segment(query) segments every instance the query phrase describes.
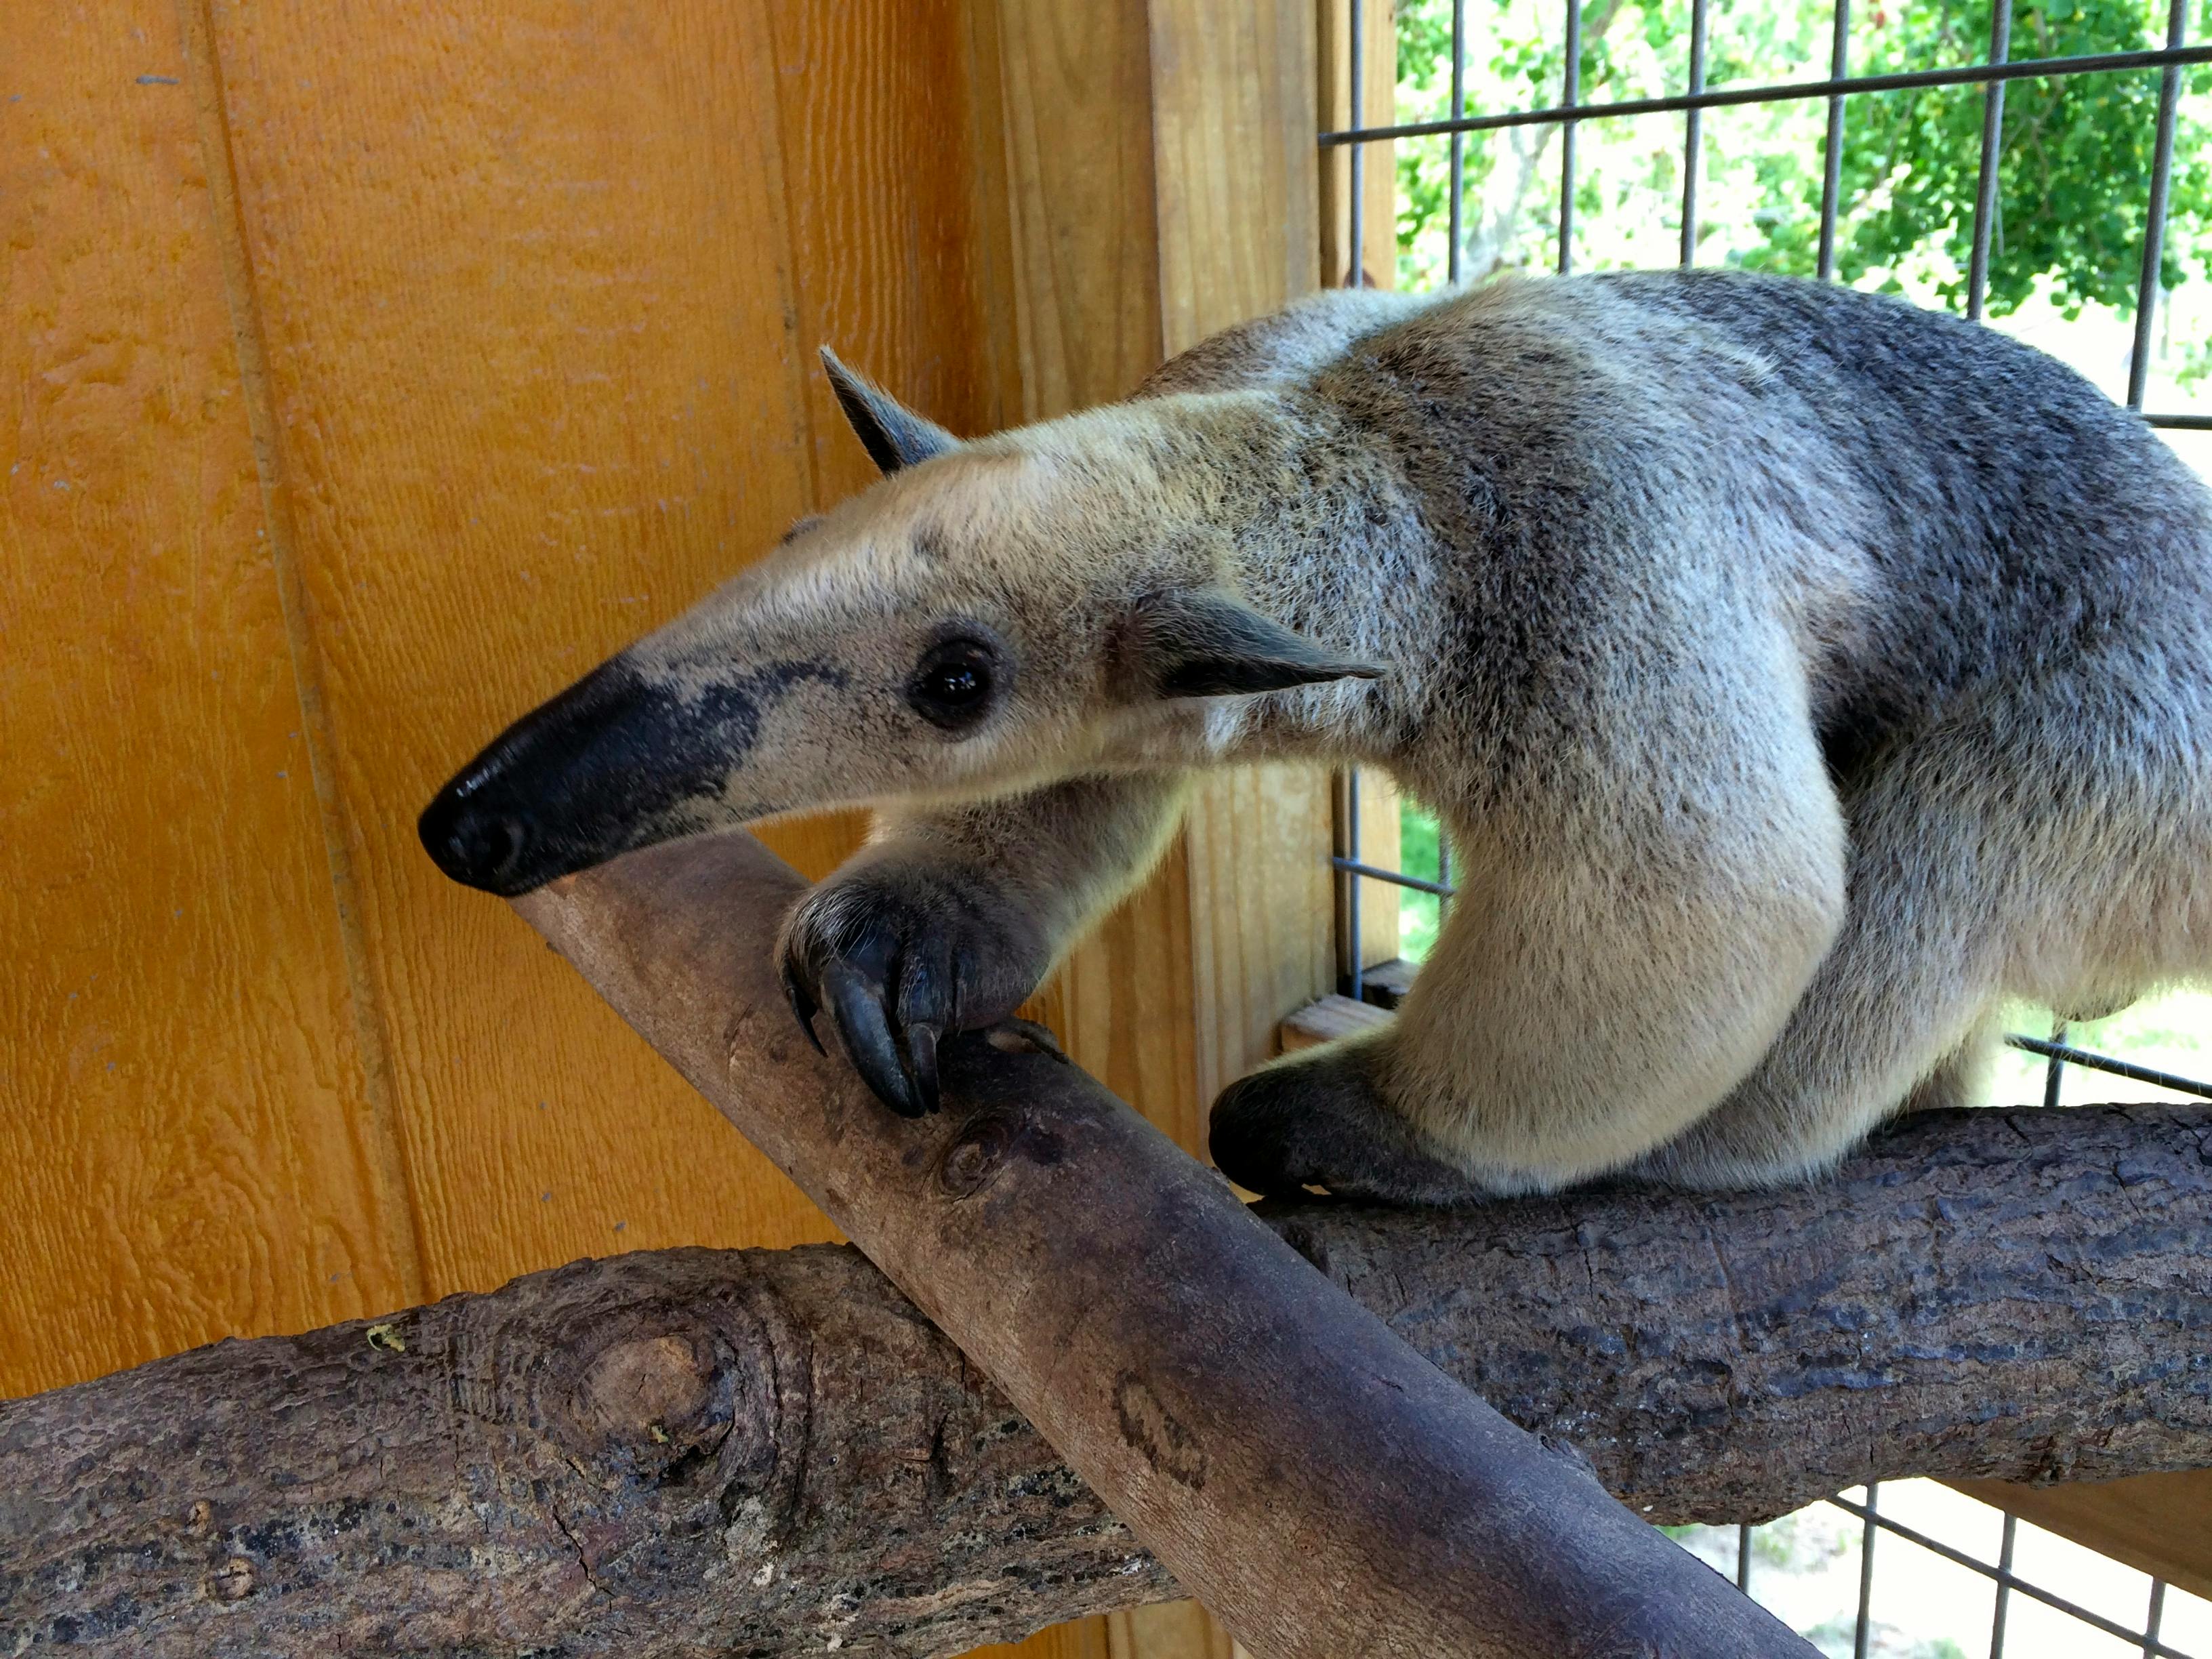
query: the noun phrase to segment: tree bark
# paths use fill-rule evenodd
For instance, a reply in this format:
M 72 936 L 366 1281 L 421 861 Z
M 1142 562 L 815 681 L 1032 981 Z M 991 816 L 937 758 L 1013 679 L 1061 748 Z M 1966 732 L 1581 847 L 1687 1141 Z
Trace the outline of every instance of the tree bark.
M 1967 1116 L 1910 1125 L 1835 1188 L 1725 1200 L 1602 1192 L 1443 1218 L 1301 1205 L 1276 1216 L 1280 1237 L 1083 1074 L 1046 1056 L 948 1044 L 942 1116 L 898 1121 L 795 1034 L 765 949 L 797 879 L 745 837 L 657 848 L 538 896 L 531 913 L 661 1050 L 809 1189 L 915 1299 L 909 1306 L 847 1253 L 640 1257 L 537 1276 L 499 1293 L 293 1340 L 227 1345 L 0 1409 L 0 1655 L 71 1644 L 145 1653 L 940 1653 L 1167 1588 L 1086 1483 L 1263 1655 L 1742 1655 L 1810 1651 L 1604 1495 L 1570 1447 L 1649 1515 L 1772 1509 L 1862 1473 L 1887 1443 L 1986 1474 L 2204 1461 L 2207 1192 L 2203 1115 Z M 1285 1238 L 1382 1308 L 1425 1352 L 1498 1396 L 1554 1449 L 1500 1419 L 1310 1266 Z M 1064 1468 L 921 1315 L 989 1371 L 1083 1478 Z
M 1227 1185 L 1080 1071 L 1054 1055 L 955 1040 L 940 1054 L 946 1110 L 915 1120 L 896 1118 L 860 1085 L 849 1066 L 811 1052 L 786 1007 L 770 941 L 805 884 L 750 836 L 726 835 L 653 848 L 549 885 L 518 905 L 622 1015 L 803 1189 L 1022 1411 L 1091 1488 L 1258 1659 L 1449 1654 L 1467 1659 L 1612 1659 L 1629 1632 L 1647 1659 L 1811 1659 L 1812 1648 L 1638 1521 L 1570 1456 L 1527 1435 L 1443 1374 L 1251 1216 Z
M 940 1656 L 1083 1613 L 1178 1593 L 1171 1581 L 1000 1394 L 856 1251 L 821 1247 L 786 1252 L 678 1250 L 577 1264 L 480 1295 L 294 1338 L 226 1343 L 0 1408 L 0 1651 L 211 1656 L 302 1653 L 690 1656 L 860 1651 Z M 1601 1190 L 1446 1216 L 1325 1204 L 1268 1207 L 1270 1224 L 1412 1342 L 1528 1429 L 1580 1449 L 1607 1486 L 1655 1520 L 1759 1520 L 1852 1483 L 1916 1474 L 2087 1479 L 2211 1464 L 2212 1108 L 2113 1108 L 1931 1115 L 1896 1127 L 1821 1187 L 1723 1198 Z

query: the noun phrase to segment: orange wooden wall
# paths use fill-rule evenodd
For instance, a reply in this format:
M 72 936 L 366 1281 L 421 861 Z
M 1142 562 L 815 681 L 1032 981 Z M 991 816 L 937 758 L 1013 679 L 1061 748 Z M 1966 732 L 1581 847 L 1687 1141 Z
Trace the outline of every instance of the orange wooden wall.
M 771 544 L 793 518 L 868 481 L 813 360 L 824 340 L 957 431 L 981 430 L 1120 393 L 1172 347 L 1312 284 L 1311 19 L 1212 0 L 34 0 L 0 14 L 0 1396 L 52 1388 L 227 1335 L 302 1329 L 477 1287 L 582 1255 L 684 1243 L 779 1245 L 828 1236 L 827 1221 L 639 1044 L 499 902 L 447 885 L 418 850 L 411 825 L 428 792 L 496 728 Z M 1075 1053 L 1191 1143 L 1212 1086 L 1267 1052 L 1273 1022 L 1327 975 L 1326 869 L 1312 786 L 1248 781 L 1198 811 L 1192 839 L 1053 994 Z M 1023 1645 L 1025 1655 L 1159 1659 L 1227 1653 L 1226 1638 L 1187 1605 L 1072 1626 Z M 854 845 L 855 824 L 830 821 L 775 838 L 816 873 Z M 1287 876 L 1250 852 L 1256 825 L 1279 818 Z
M 419 853 L 410 825 L 428 792 L 495 729 L 772 543 L 793 517 L 866 481 L 812 361 L 825 339 L 961 430 L 997 423 L 975 234 L 965 30 L 951 5 L 897 0 L 581 7 L 542 0 L 351 7 L 216 0 L 70 0 L 0 13 L 0 556 L 5 558 L 1 795 L 0 1208 L 0 1394 L 46 1389 L 227 1334 L 301 1328 L 476 1286 L 581 1255 L 683 1242 L 781 1243 L 825 1236 L 823 1219 L 650 1056 L 499 904 L 447 885 Z M 787 834 L 784 850 L 818 871 L 851 844 L 850 824 Z

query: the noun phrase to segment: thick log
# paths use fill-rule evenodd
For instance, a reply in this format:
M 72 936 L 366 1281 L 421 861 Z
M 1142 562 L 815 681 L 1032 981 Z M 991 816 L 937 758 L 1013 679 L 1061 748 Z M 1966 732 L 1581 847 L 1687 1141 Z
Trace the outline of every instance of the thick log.
M 1073 1066 L 1042 1052 L 1000 1053 L 978 1038 L 949 1043 L 944 1055 L 946 1111 L 914 1121 L 893 1116 L 840 1063 L 812 1054 L 790 1019 L 767 942 L 804 884 L 755 840 L 741 835 L 695 839 L 641 852 L 538 890 L 517 906 L 651 1043 L 810 1196 L 1012 1401 L 1115 1515 L 1260 1659 L 1340 1659 L 1345 1654 L 1610 1659 L 1628 1635 L 1648 1659 L 1808 1659 L 1814 1650 L 1612 1499 L 1581 1462 L 1522 1431 L 1443 1374 L 1248 1212 L 1228 1186 Z
M 145 1656 L 423 1653 L 690 1656 L 862 1650 L 940 1656 L 1080 1613 L 1176 1593 L 1170 1579 L 1004 1398 L 855 1250 L 676 1251 L 577 1264 L 478 1296 L 295 1338 L 227 1343 L 0 1408 L 0 1656 L 70 1649 Z M 1607 1485 L 1656 1520 L 1757 1520 L 1848 1484 L 1910 1475 L 2094 1478 L 2212 1464 L 2211 1109 L 2150 1107 L 1935 1115 L 1899 1126 L 1820 1188 L 1721 1199 L 1601 1191 L 1447 1216 L 1314 1204 L 1275 1210 L 1273 1225 L 1431 1357 L 1532 1431 L 1582 1449 Z

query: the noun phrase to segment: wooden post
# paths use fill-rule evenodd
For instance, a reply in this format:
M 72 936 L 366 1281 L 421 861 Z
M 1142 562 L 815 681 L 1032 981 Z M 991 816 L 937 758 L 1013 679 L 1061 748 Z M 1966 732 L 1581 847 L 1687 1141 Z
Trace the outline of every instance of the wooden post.
M 1427 1363 L 1247 1212 L 1228 1188 L 1065 1061 L 1041 1054 L 998 1054 L 972 1038 L 947 1049 L 945 1112 L 911 1121 L 885 1112 L 842 1062 L 811 1054 L 784 1005 L 768 943 L 803 883 L 750 836 L 724 836 L 648 849 L 520 900 L 520 908 L 653 1045 L 810 1195 L 990 1376 L 1140 1539 L 1262 1659 L 1340 1659 L 1349 1654 L 1565 1659 L 1617 1654 L 1625 1631 L 1650 1655 L 1802 1656 L 1809 1647 L 1606 1495 L 1584 1465 L 1544 1448 Z

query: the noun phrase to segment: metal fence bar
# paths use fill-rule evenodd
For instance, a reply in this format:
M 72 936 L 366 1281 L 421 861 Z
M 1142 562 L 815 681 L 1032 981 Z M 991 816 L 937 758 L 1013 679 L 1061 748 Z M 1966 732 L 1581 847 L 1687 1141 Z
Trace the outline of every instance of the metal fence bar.
M 2142 270 L 2139 281 L 2134 342 L 2130 356 L 2127 401 L 2129 408 L 2141 410 L 2146 388 L 2153 333 L 2160 287 L 2164 235 L 2167 215 L 2181 78 L 2179 62 L 2168 62 L 2162 73 L 2154 167 L 2146 215 Z M 2183 48 L 2187 22 L 2187 0 L 2169 0 L 2166 49 L 2171 53 Z
M 1558 273 L 1569 274 L 1572 267 L 1573 201 L 1576 179 L 1576 122 L 1571 113 L 1563 113 L 1558 118 L 1565 123 L 1561 129 L 1561 191 L 1559 224 Z M 1567 0 L 1567 18 L 1560 112 L 1572 112 L 1579 100 L 1579 75 L 1582 30 L 1582 0 Z M 1481 130 L 1463 118 L 1453 125 L 1462 131 Z
M 1693 107 L 1685 113 L 1685 137 L 1680 262 L 1685 268 L 1694 264 L 1698 227 L 1698 191 L 1702 146 L 1702 110 Z M 1691 46 L 1687 90 L 1693 95 L 1705 91 L 1708 25 L 1708 0 L 1692 0 Z
M 1450 135 L 1449 171 L 1449 206 L 1447 280 L 1455 285 L 1462 279 L 1464 236 L 1463 220 L 1465 179 L 1465 132 L 1455 130 Z M 1450 106 L 1453 120 L 1465 118 L 1465 0 L 1453 0 L 1451 31 L 1452 56 Z
M 2014 1034 L 2007 1036 L 2006 1042 L 2014 1048 L 2090 1069 L 2102 1071 L 2139 1082 L 2212 1099 L 2212 1084 L 2196 1080 L 2072 1047 Z
M 1838 93 L 1827 97 L 1827 118 L 1817 273 L 1821 281 L 1832 280 L 1835 275 L 1837 226 L 1840 208 L 1842 151 L 1846 100 Z M 1830 82 L 1841 82 L 1848 79 L 1849 58 L 1850 0 L 1835 0 L 1831 45 Z
M 1346 771 L 1346 840 L 1348 856 L 1334 858 L 1332 861 L 1347 884 L 1346 917 L 1349 939 L 1348 995 L 1356 1001 L 1364 1000 L 1364 938 L 1361 878 L 1370 872 L 1360 860 L 1361 843 L 1359 772 L 1355 766 Z
M 1986 85 L 1969 276 L 1967 315 L 1971 321 L 1983 319 L 1992 236 L 2000 213 L 1999 162 L 2006 84 L 2000 81 Z M 1989 63 L 2002 64 L 2008 59 L 2012 19 L 2012 0 L 1997 0 L 1993 8 Z
M 1859 1590 L 1854 1635 L 1854 1659 L 1867 1659 L 1871 1632 L 1870 1608 L 1878 1527 L 1877 1506 L 1879 1482 L 1869 1482 L 1865 1487 L 1867 1502 L 1862 1512 L 1864 1517 Z
M 2043 1104 L 2046 1109 L 2055 1109 L 2061 1103 L 2065 1060 L 2061 1051 L 2047 1055 Z M 2067 1025 L 2063 1020 L 2056 1020 L 2053 1024 L 2051 1043 L 2054 1048 L 2063 1050 L 2066 1048 Z
M 1364 262 L 1364 146 L 1355 143 L 1350 149 L 1347 208 L 1349 253 L 1345 284 L 1355 289 L 1365 286 Z M 1363 0 L 1348 0 L 1348 115 L 1353 128 L 1359 128 L 1364 118 L 1364 35 Z M 1361 884 L 1358 875 L 1347 875 L 1345 901 L 1350 955 L 1349 994 L 1356 1000 L 1363 998 L 1364 960 Z M 1351 858 L 1356 861 L 1360 855 L 1359 775 L 1356 766 L 1346 769 L 1346 844 Z
M 1455 890 L 1442 884 L 1412 876 L 1401 871 L 1392 871 L 1368 865 L 1359 860 L 1356 821 L 1350 833 L 1352 839 L 1347 855 L 1336 856 L 1331 860 L 1337 870 L 1359 877 L 1379 880 L 1446 898 L 1455 896 Z
M 1841 199 L 1841 153 L 1846 98 L 1860 94 L 1980 84 L 1985 90 L 1967 301 L 1968 316 L 1978 319 L 1985 311 L 1992 251 L 2002 233 L 2004 89 L 2013 80 L 2158 69 L 2162 71 L 2159 125 L 2139 289 L 2129 403 L 2153 428 L 2212 431 L 2212 415 L 2141 411 L 2156 306 L 2177 129 L 2181 70 L 2212 61 L 2212 46 L 2186 46 L 2186 0 L 2171 0 L 2163 49 L 2011 61 L 2011 0 L 1996 0 L 1988 62 L 1981 65 L 1853 77 L 1849 73 L 1850 0 L 1836 0 L 1828 78 L 1823 81 L 1714 89 L 1706 85 L 1709 0 L 1693 0 L 1688 90 L 1684 94 L 1592 105 L 1581 101 L 1582 0 L 1565 0 L 1566 48 L 1559 104 L 1546 108 L 1469 118 L 1466 100 L 1466 0 L 1452 0 L 1450 118 L 1368 128 L 1361 120 L 1364 61 L 1361 0 L 1347 0 L 1352 24 L 1350 127 L 1318 136 L 1322 147 L 1351 146 L 1351 286 L 1363 284 L 1363 146 L 1366 142 L 1444 134 L 1450 137 L 1449 281 L 1462 280 L 1466 252 L 1466 134 L 1548 124 L 1562 128 L 1558 270 L 1572 270 L 1577 127 L 1583 120 L 1681 111 L 1686 115 L 1680 262 L 1693 264 L 1697 242 L 1704 109 L 1825 98 L 1828 120 L 1820 232 L 1819 274 L 1833 277 Z M 1995 1591 L 1989 1659 L 2004 1659 L 2010 1599 L 2019 1592 L 2135 1647 L 2148 1659 L 2190 1659 L 2162 1639 L 2165 1582 L 2153 1579 L 2145 1626 L 2136 1632 L 2016 1575 L 2017 1516 L 2005 1513 L 1998 1559 L 1994 1566 L 1878 1512 L 1879 1485 L 1869 1483 L 1863 1504 L 1838 1497 L 1826 1501 L 1864 1522 L 1854 1654 L 1866 1659 L 1874 1634 L 1871 1610 L 1876 1540 L 1885 1531 L 1992 1580 Z M 1437 897 L 1440 915 L 1455 895 L 1450 847 L 1439 823 L 1436 881 L 1366 864 L 1362 856 L 1358 772 L 1346 771 L 1344 852 L 1331 856 L 1332 867 L 1348 884 L 1345 915 L 1352 933 L 1351 995 L 1364 995 L 1361 883 L 1370 878 Z M 2045 1105 L 2056 1106 L 2064 1065 L 2072 1064 L 2212 1099 L 2212 1085 L 2070 1047 L 2063 1023 L 2049 1042 L 2015 1034 L 2008 1043 L 2048 1059 Z M 1738 1527 L 1735 1583 L 1748 1594 L 1753 1531 Z
M 1992 1627 L 1989 1659 L 2004 1659 L 2007 1620 L 2011 1589 L 2009 1581 L 2014 1560 L 2018 1517 L 2008 1510 L 2004 1512 L 1995 1593 Z
M 1364 144 L 1353 141 L 1348 160 L 1348 248 L 1346 287 L 1364 288 Z M 1349 42 L 1347 64 L 1349 76 L 1347 112 L 1353 130 L 1359 129 L 1364 118 L 1364 64 L 1363 0 L 1348 0 Z
M 1571 125 L 1587 120 L 1916 89 L 2212 64 L 2212 45 L 2026 60 L 1942 69 L 1746 88 L 1729 87 L 1703 92 L 1596 104 L 1562 105 L 1528 111 L 1325 132 L 1317 140 L 1325 147 L 1444 134 L 1454 131 L 1476 132 L 1528 125 Z M 1573 6 L 1573 18 L 1579 25 L 1579 3 Z
M 1824 1500 L 1845 1512 L 1869 1520 L 1881 1529 L 1998 1583 L 1999 1586 L 2042 1602 L 2131 1646 L 2139 1646 L 2147 1659 L 2194 1659 L 2193 1656 L 2168 1645 L 2160 1635 L 2148 1632 L 2131 1630 L 2016 1575 L 2008 1565 L 1994 1566 L 1886 1516 L 1875 1516 L 1863 1505 L 1839 1496 Z

